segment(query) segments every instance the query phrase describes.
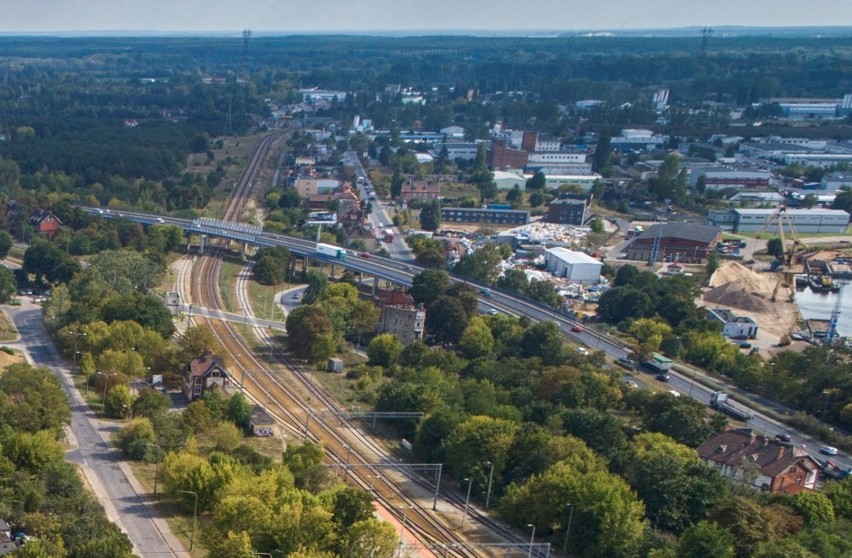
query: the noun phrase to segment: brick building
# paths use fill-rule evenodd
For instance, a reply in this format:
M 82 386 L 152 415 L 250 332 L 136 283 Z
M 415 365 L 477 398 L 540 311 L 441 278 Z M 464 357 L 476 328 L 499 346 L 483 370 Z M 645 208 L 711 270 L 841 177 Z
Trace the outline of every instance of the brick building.
M 437 180 L 414 180 L 409 178 L 401 185 L 400 200 L 407 203 L 414 199 L 434 200 L 438 198 L 440 191 L 440 187 Z
M 659 233 L 659 246 L 657 256 L 660 261 L 669 256 L 676 257 L 679 261 L 692 262 L 702 262 L 716 247 L 721 239 L 722 229 L 718 227 L 688 223 L 678 223 L 674 224 L 658 224 L 651 226 L 648 230 L 637 236 L 627 249 L 628 259 L 633 260 L 645 261 L 649 260 Z

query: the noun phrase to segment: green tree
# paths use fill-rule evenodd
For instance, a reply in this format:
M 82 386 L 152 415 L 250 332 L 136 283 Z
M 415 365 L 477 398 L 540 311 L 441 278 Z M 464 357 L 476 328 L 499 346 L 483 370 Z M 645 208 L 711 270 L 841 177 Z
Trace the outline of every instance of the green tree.
M 255 262 L 252 269 L 255 279 L 259 282 L 266 285 L 278 285 L 287 281 L 291 258 L 290 251 L 283 247 L 260 247 L 254 257 Z
M 419 217 L 422 230 L 434 231 L 440 228 L 441 221 L 440 204 L 439 200 L 433 200 L 427 204 L 422 208 Z
M 683 200 L 686 194 L 687 182 L 687 174 L 686 169 L 680 169 L 679 156 L 673 153 L 666 156 L 656 175 L 649 179 L 649 190 L 656 195 L 659 200 L 667 199 L 677 201 Z
M 746 558 L 754 555 L 758 547 L 772 537 L 772 529 L 767 517 L 760 505 L 747 497 L 735 495 L 731 495 L 714 507 L 708 519 L 717 523 L 733 535 L 736 555 L 739 558 Z
M 346 535 L 347 543 L 347 548 L 344 555 L 353 558 L 392 558 L 397 550 L 398 537 L 395 528 L 390 524 L 371 517 L 353 524 L 348 530 Z
M 125 418 L 129 416 L 132 410 L 133 402 L 133 397 L 128 387 L 122 383 L 117 385 L 111 385 L 106 395 L 104 412 L 105 416 L 112 418 Z
M 332 333 L 332 325 L 327 313 L 320 305 L 302 305 L 287 316 L 286 325 L 288 336 L 288 345 L 298 358 L 308 359 L 314 357 L 314 346 L 318 338 L 323 335 L 328 335 Z
M 239 392 L 230 397 L 227 404 L 227 418 L 238 426 L 245 429 L 249 427 L 252 414 L 252 408 L 250 403 L 241 392 Z
M 171 404 L 171 399 L 166 395 L 156 390 L 148 388 L 141 389 L 138 396 L 133 402 L 133 416 L 138 418 L 145 417 L 150 418 L 167 410 Z
M 494 339 L 490 329 L 482 317 L 472 317 L 467 326 L 462 333 L 459 342 L 459 346 L 465 358 L 473 359 L 491 354 L 494 346 Z
M 516 268 L 512 268 L 503 272 L 503 273 L 498 279 L 496 285 L 502 288 L 520 294 L 525 294 L 529 285 L 529 281 L 524 271 Z
M 712 275 L 718 268 L 720 263 L 719 256 L 716 251 L 713 251 L 708 255 L 706 267 L 706 272 L 708 276 Z
M 115 440 L 116 444 L 120 450 L 126 457 L 136 460 L 142 460 L 150 457 L 154 460 L 159 460 L 161 457 L 156 447 L 149 444 L 156 444 L 156 435 L 151 421 L 147 418 L 134 419 L 134 420 L 115 434 Z
M 20 363 L 7 366 L 5 370 L 0 376 L 0 391 L 5 397 L 0 396 L 0 424 L 7 425 L 15 432 L 28 432 L 49 431 L 58 432 L 65 426 L 70 423 L 71 413 L 67 397 L 62 389 L 56 376 L 46 369 L 34 367 L 28 364 Z
M 592 159 L 592 167 L 593 171 L 603 173 L 610 167 L 610 158 L 612 151 L 610 134 L 606 133 L 602 133 L 599 138 L 594 151 Z
M 686 529 L 680 539 L 677 554 L 678 558 L 705 558 L 709 557 L 720 558 L 734 558 L 733 536 L 722 527 L 715 523 L 707 521 L 701 521 Z
M 546 177 L 544 173 L 540 171 L 537 171 L 526 181 L 525 185 L 525 189 L 530 190 L 534 190 L 538 191 L 544 189 L 546 185 Z
M 309 271 L 307 275 L 307 280 L 308 286 L 305 290 L 302 298 L 303 304 L 307 305 L 312 304 L 318 300 L 319 300 L 328 284 L 328 279 L 326 275 L 315 271 Z
M 793 496 L 791 504 L 794 510 L 804 519 L 807 526 L 812 527 L 817 527 L 826 525 L 834 521 L 835 514 L 831 499 L 824 494 L 815 492 L 801 492 Z
M 837 517 L 852 521 L 852 475 L 838 482 L 827 483 L 823 489 L 823 493 L 830 501 Z
M 341 528 L 346 529 L 358 522 L 372 518 L 375 510 L 373 503 L 373 496 L 369 493 L 353 487 L 344 487 L 334 495 L 333 516 L 334 520 Z
M 175 329 L 171 314 L 161 300 L 153 295 L 147 295 L 137 292 L 132 292 L 124 295 L 111 298 L 105 302 L 102 311 L 103 319 L 108 323 L 119 321 L 134 321 L 146 328 L 154 330 L 164 338 L 168 338 L 174 333 Z
M 8 303 L 16 291 L 18 285 L 14 273 L 11 269 L 4 267 L 0 267 L 0 303 Z
M 454 270 L 457 274 L 462 275 L 476 281 L 488 284 L 494 284 L 499 276 L 499 264 L 504 260 L 504 254 L 500 246 L 494 243 L 490 243 L 475 251 L 464 255 L 455 266 Z
M 599 218 L 595 218 L 590 222 L 590 227 L 593 232 L 597 234 L 604 234 L 605 230 L 603 222 Z
M 618 477 L 604 471 L 597 470 L 585 473 L 564 462 L 558 462 L 540 475 L 533 476 L 524 484 L 510 486 L 500 503 L 500 513 L 514 524 L 520 526 L 532 524 L 547 532 L 564 533 L 572 509 L 573 513 L 569 549 L 570 554 L 595 558 L 613 557 L 624 558 L 637 555 L 643 531 L 644 506 L 626 483 Z M 572 503 L 572 508 L 567 508 L 566 503 Z
M 784 249 L 782 241 L 779 237 L 772 237 L 767 242 L 767 253 L 775 258 L 779 259 L 783 258 L 784 254 Z
M 0 259 L 5 259 L 13 245 L 14 239 L 11 234 L 6 231 L 0 231 Z
M 453 343 L 458 341 L 468 322 L 468 315 L 463 306 L 457 299 L 449 296 L 439 296 L 428 308 L 426 316 L 426 326 L 428 331 L 440 341 Z
M 628 476 L 630 484 L 645 503 L 647 515 L 655 527 L 677 532 L 704 518 L 710 509 L 726 491 L 727 486 L 724 480 L 714 469 L 702 464 L 693 450 L 657 433 L 644 433 L 634 438 L 635 456 L 628 468 Z
M 395 365 L 404 347 L 401 341 L 391 334 L 386 333 L 378 335 L 371 340 L 367 348 L 368 359 L 368 364 L 385 368 L 389 368 Z

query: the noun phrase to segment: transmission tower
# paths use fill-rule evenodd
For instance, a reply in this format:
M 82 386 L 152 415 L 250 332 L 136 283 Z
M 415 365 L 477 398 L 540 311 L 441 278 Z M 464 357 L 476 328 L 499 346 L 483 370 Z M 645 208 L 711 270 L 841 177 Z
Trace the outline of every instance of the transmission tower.
M 713 29 L 709 27 L 706 27 L 701 30 L 701 40 L 700 55 L 703 57 L 706 53 L 706 48 L 710 38 L 713 33 Z

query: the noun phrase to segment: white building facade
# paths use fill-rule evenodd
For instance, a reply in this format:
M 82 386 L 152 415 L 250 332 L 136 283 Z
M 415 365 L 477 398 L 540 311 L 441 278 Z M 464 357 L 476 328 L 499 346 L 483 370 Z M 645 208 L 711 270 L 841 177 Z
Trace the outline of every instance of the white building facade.
M 567 279 L 572 282 L 588 284 L 596 284 L 600 282 L 600 276 L 603 262 L 582 252 L 577 252 L 558 247 L 545 250 L 545 261 L 547 270 L 555 276 Z

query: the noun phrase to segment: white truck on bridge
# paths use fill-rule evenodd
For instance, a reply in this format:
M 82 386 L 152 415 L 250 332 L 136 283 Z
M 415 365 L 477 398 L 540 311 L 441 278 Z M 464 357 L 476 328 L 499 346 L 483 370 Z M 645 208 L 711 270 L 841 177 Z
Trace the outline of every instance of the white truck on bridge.
M 315 253 L 321 255 L 331 257 L 342 261 L 346 261 L 346 252 L 344 248 L 328 244 L 318 243 L 316 244 Z

